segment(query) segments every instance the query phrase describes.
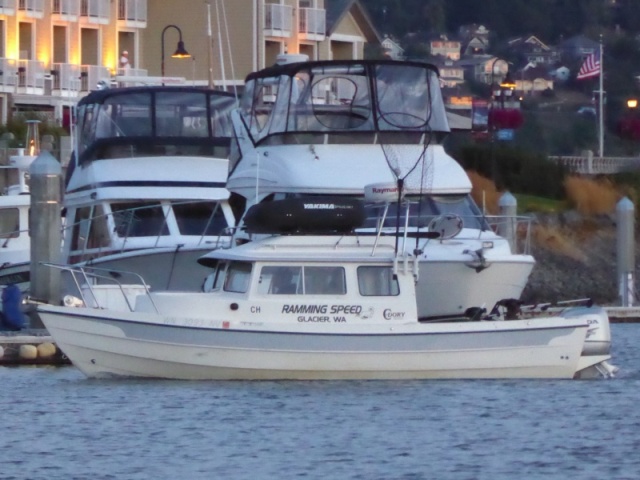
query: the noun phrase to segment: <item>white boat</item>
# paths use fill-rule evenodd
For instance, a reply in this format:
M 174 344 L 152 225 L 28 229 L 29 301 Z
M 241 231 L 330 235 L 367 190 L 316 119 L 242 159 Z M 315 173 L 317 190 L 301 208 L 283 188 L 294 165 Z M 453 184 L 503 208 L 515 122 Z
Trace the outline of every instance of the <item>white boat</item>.
M 59 347 L 82 372 L 89 377 L 113 376 L 211 380 L 246 379 L 397 379 L 445 378 L 576 378 L 597 375 L 611 376 L 616 369 L 609 365 L 610 332 L 606 313 L 600 308 L 585 308 L 552 316 L 509 319 L 512 315 L 497 310 L 490 315 L 480 308 L 470 317 L 428 322 L 419 320 L 416 289 L 417 259 L 407 252 L 396 256 L 395 236 L 348 233 L 350 220 L 357 217 L 357 201 L 319 205 L 309 201 L 304 207 L 340 215 L 340 227 L 326 235 L 274 235 L 226 249 L 218 249 L 203 257 L 199 262 L 214 269 L 205 283 L 203 292 L 151 292 L 140 278 L 133 284 L 97 285 L 84 271 L 62 266 L 76 279 L 76 294 L 65 297 L 63 306 L 39 305 L 36 310 Z
M 423 231 L 446 228 L 438 240 L 406 242 L 406 253 L 421 250 L 419 257 L 425 268 L 418 282 L 418 312 L 421 319 L 434 319 L 460 316 L 469 308 L 484 304 L 490 308 L 500 299 L 520 297 L 534 264 L 534 259 L 528 252 L 527 235 L 508 237 L 501 229 L 521 232 L 516 225 L 519 218 L 489 218 L 478 208 L 470 196 L 471 183 L 463 168 L 444 150 L 443 141 L 450 131 L 441 95 L 437 70 L 429 64 L 414 62 L 348 60 L 339 61 L 300 62 L 275 66 L 249 75 L 239 109 L 231 114 L 239 148 L 231 150 L 228 186 L 235 203 L 248 207 L 273 200 L 314 195 L 361 197 L 366 186 L 376 186 L 389 197 L 390 208 L 384 223 L 390 233 L 398 230 L 397 207 L 398 183 L 402 181 L 405 198 L 414 202 L 406 228 Z M 373 211 L 369 214 L 369 227 L 375 227 L 378 219 Z
M 229 193 L 225 186 L 228 173 L 228 156 L 232 134 L 228 112 L 236 106 L 235 96 L 224 92 L 189 86 L 150 86 L 98 90 L 80 100 L 77 109 L 77 149 L 68 169 L 64 199 L 67 223 L 63 238 L 63 258 L 66 263 L 116 270 L 123 269 L 142 273 L 154 289 L 182 289 L 199 290 L 207 271 L 196 263 L 197 258 L 214 248 L 229 242 L 230 234 L 226 229 L 235 225 L 234 216 L 228 201 Z
M 0 247 L 0 288 L 10 285 L 17 285 L 23 293 L 28 291 L 30 283 L 30 268 L 31 244 L 29 230 L 29 212 L 31 205 L 31 200 L 28 179 L 30 166 L 37 157 L 21 150 L 9 157 L 9 165 L 0 168 L 9 184 L 0 197 Z

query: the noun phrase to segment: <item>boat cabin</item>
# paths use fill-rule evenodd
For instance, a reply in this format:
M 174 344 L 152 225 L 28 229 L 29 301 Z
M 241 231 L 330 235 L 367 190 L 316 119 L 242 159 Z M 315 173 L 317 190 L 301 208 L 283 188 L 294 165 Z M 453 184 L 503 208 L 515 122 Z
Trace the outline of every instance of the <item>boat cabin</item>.
M 187 86 L 151 86 L 99 90 L 90 93 L 78 103 L 76 114 L 77 151 L 72 162 L 80 165 L 96 160 L 112 158 L 132 158 L 164 155 L 179 156 L 205 156 L 227 158 L 232 134 L 229 112 L 236 107 L 236 97 L 232 93 Z
M 214 247 L 222 235 L 228 236 L 227 228 L 236 224 L 229 202 L 229 192 L 225 187 L 228 174 L 228 155 L 233 132 L 229 115 L 236 106 L 236 96 L 230 93 L 194 86 L 148 86 L 107 89 L 92 92 L 80 101 L 77 108 L 77 150 L 67 170 L 64 204 L 67 214 L 63 258 L 71 264 L 92 260 L 116 253 L 153 248 Z
M 450 132 L 440 89 L 437 69 L 431 65 L 419 62 L 401 62 L 382 60 L 343 61 L 309 62 L 278 65 L 250 74 L 246 79 L 245 91 L 240 104 L 240 114 L 255 144 L 325 143 L 371 143 L 382 139 L 375 139 L 373 133 L 387 133 L 386 138 L 394 143 L 417 143 L 424 132 L 443 134 Z
M 375 253 L 370 239 L 365 247 L 344 237 L 277 236 L 226 250 L 217 250 L 199 259 L 199 263 L 213 268 L 213 272 L 204 280 L 203 293 L 193 293 L 189 298 L 189 312 L 193 317 L 204 316 L 213 312 L 230 311 L 230 318 L 246 322 L 267 320 L 277 323 L 343 323 L 347 324 L 370 323 L 417 322 L 415 282 L 410 265 L 397 267 L 394 272 L 393 249 L 381 244 Z M 169 316 L 176 307 L 172 292 L 160 292 L 137 296 L 135 311 L 157 311 Z

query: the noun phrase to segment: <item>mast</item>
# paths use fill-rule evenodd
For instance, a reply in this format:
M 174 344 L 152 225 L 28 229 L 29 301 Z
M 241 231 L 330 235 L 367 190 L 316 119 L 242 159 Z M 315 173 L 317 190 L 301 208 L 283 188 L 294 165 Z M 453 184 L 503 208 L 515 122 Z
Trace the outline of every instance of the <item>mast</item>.
M 603 105 L 603 81 L 604 73 L 603 50 L 602 33 L 600 36 L 600 64 L 599 87 L 599 129 L 598 127 L 599 135 L 599 156 L 601 159 L 604 155 L 604 125 L 603 116 L 604 112 Z
M 211 6 L 209 1 L 207 1 L 207 18 L 208 26 L 207 30 L 208 38 L 208 87 L 212 89 L 214 85 L 213 72 L 213 65 L 214 61 L 213 46 L 212 30 L 211 21 Z

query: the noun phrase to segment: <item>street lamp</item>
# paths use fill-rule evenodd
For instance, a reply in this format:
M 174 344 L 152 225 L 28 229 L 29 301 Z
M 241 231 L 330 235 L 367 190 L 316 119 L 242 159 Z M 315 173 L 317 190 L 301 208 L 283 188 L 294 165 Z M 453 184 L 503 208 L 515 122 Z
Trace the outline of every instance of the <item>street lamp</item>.
M 498 178 L 494 142 L 499 131 L 503 131 L 512 135 L 513 130 L 521 126 L 523 119 L 520 109 L 519 102 L 513 100 L 514 92 L 516 85 L 511 76 L 509 71 L 494 91 L 493 84 L 493 76 L 496 59 L 493 63 L 492 68 L 492 99 L 489 114 L 489 128 L 491 147 L 490 151 L 491 169 L 491 176 L 494 183 L 498 186 Z
M 171 56 L 173 58 L 188 58 L 192 56 L 186 51 L 182 37 L 182 33 L 180 28 L 175 25 L 171 24 L 166 26 L 162 31 L 161 38 L 161 75 L 164 79 L 165 73 L 165 56 L 164 37 L 165 33 L 169 28 L 173 28 L 177 30 L 179 35 L 179 39 L 176 50 Z M 164 80 L 163 83 L 164 86 Z

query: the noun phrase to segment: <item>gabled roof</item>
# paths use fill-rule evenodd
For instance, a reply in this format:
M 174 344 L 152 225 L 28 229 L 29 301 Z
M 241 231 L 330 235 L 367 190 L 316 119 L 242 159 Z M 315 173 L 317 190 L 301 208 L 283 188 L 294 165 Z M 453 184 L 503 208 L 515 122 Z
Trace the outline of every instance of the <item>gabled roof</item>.
M 374 25 L 368 13 L 365 8 L 359 0 L 325 0 L 326 18 L 326 31 L 327 37 L 331 35 L 345 16 L 349 13 L 352 15 L 362 29 L 367 41 L 381 43 L 381 37 Z
M 525 36 L 514 38 L 508 41 L 508 45 L 512 47 L 522 47 L 527 46 L 528 48 L 532 48 L 529 46 L 536 46 L 544 50 L 550 50 L 550 47 L 548 46 L 538 38 L 534 35 Z

